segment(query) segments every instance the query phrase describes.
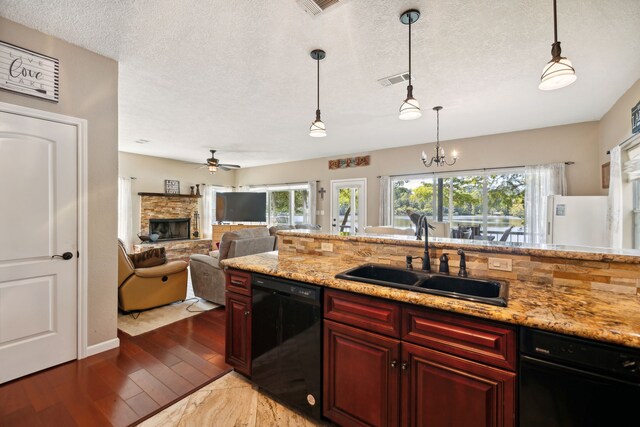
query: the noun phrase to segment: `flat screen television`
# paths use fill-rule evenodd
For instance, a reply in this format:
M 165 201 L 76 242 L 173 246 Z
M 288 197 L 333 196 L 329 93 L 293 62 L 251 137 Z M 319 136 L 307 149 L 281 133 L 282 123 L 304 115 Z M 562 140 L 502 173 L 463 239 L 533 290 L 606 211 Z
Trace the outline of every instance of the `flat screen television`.
M 266 222 L 266 192 L 221 192 L 216 194 L 216 221 L 221 222 L 229 221 L 232 222 L 246 221 L 257 222 Z

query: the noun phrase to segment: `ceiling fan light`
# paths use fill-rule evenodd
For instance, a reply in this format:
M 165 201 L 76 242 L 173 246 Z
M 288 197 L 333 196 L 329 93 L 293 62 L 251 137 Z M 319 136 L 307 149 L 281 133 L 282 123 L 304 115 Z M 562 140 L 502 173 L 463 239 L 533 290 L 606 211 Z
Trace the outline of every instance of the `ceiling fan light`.
M 405 99 L 400 107 L 399 114 L 399 120 L 413 120 L 421 117 L 421 112 L 418 100 L 409 96 L 407 99 Z
M 553 90 L 565 87 L 571 84 L 577 80 L 575 70 L 570 60 L 564 57 L 553 59 L 546 64 L 543 70 L 539 87 L 540 90 Z
M 312 137 L 325 137 L 326 135 L 326 127 L 324 123 L 319 119 L 316 119 L 311 125 L 309 135 Z
M 211 165 L 209 165 L 208 168 L 209 172 L 213 174 L 214 173 L 217 171 L 217 166 Z

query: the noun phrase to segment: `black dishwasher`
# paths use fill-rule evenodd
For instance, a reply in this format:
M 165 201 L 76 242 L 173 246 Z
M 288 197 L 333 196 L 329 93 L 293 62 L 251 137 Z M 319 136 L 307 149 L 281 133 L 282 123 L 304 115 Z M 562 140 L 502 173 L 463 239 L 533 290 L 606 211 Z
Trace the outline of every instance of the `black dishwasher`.
M 626 426 L 638 426 L 638 406 L 640 402 L 640 351 L 633 349 L 522 327 L 520 337 L 520 365 L 519 418 L 521 427 L 547 427 Z
M 322 287 L 264 275 L 254 274 L 252 280 L 253 295 L 252 302 L 252 381 L 266 392 L 287 405 L 317 419 L 321 418 L 322 377 Z

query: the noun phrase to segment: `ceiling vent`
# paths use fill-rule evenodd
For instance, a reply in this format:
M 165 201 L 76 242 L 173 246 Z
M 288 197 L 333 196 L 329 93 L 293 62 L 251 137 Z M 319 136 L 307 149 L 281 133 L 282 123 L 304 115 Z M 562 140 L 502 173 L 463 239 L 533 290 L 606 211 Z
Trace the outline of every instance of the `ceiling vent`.
M 315 16 L 320 15 L 323 11 L 332 6 L 345 1 L 346 0 L 295 0 L 305 11 L 311 15 Z
M 409 81 L 409 72 L 403 72 L 398 74 L 382 78 L 377 81 L 383 86 L 389 86 L 395 84 L 407 82 Z M 410 78 L 415 81 L 415 74 Z

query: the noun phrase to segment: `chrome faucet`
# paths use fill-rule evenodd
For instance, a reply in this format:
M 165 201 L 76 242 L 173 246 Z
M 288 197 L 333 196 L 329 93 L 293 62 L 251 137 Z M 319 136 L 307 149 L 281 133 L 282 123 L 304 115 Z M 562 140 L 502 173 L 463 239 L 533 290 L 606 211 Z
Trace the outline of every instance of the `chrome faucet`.
M 422 214 L 419 218 L 417 222 L 417 227 L 416 236 L 417 240 L 421 240 L 422 231 L 424 230 L 425 241 L 424 248 L 422 267 L 422 271 L 431 271 L 430 263 L 430 259 L 428 251 L 428 230 L 430 226 L 428 223 L 426 215 Z
M 462 249 L 458 249 L 457 253 L 461 257 L 460 259 L 458 276 L 463 277 L 468 277 L 468 274 L 466 268 L 466 260 L 464 251 Z

